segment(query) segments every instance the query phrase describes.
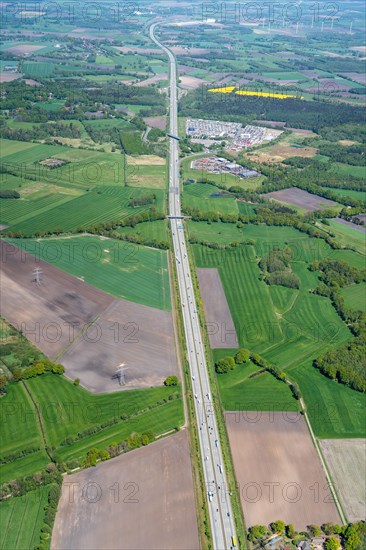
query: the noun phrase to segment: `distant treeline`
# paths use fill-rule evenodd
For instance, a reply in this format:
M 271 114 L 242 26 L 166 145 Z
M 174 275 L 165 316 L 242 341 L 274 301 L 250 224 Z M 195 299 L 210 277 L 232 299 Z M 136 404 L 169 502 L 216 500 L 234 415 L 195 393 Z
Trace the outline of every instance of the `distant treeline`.
M 328 126 L 330 119 L 334 126 L 347 123 L 357 123 L 364 118 L 364 108 L 339 102 L 337 103 L 323 100 L 317 101 L 309 101 L 298 99 L 281 99 L 243 96 L 232 93 L 225 94 L 208 92 L 209 87 L 199 89 L 186 95 L 181 101 L 179 112 L 180 116 L 186 116 L 200 118 L 207 118 L 207 112 L 211 115 L 208 117 L 223 120 L 236 120 L 242 122 L 246 122 L 253 119 L 286 122 L 288 127 L 294 127 L 308 129 L 318 133 L 321 128 Z

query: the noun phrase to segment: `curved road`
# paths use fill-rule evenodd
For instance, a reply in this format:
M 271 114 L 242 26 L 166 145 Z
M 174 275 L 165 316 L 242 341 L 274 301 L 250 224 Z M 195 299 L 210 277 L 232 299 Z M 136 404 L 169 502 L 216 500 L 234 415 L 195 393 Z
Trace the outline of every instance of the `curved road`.
M 178 280 L 190 370 L 194 397 L 196 418 L 197 423 L 206 489 L 214 550 L 227 550 L 238 546 L 230 499 L 225 473 L 214 408 L 211 401 L 210 386 L 201 331 L 192 284 L 184 232 L 181 218 L 179 176 L 179 155 L 178 140 L 170 137 L 169 182 L 169 212 L 172 234 L 174 251 L 177 267 Z M 154 31 L 158 23 L 154 23 L 150 28 L 150 37 L 169 56 L 170 74 L 170 128 L 169 133 L 174 136 L 178 135 L 176 67 L 174 54 L 155 37 Z

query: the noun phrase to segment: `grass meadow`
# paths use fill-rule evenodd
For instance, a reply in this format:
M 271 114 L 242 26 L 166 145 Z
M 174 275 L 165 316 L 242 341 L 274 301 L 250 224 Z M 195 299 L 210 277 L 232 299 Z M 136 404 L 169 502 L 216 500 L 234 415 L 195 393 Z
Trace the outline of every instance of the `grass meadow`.
M 45 512 L 44 510 L 48 500 L 49 487 L 42 487 L 34 491 L 29 492 L 21 497 L 17 497 L 6 500 L 0 503 L 0 548 L 4 550 L 9 549 L 28 549 L 37 547 L 40 542 L 40 534 L 44 519 Z

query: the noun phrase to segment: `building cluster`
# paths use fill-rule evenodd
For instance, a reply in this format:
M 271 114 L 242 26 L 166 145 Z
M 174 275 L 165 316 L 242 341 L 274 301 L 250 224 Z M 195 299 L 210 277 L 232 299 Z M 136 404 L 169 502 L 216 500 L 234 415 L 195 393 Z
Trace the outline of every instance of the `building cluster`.
M 239 123 L 198 119 L 186 119 L 186 135 L 193 140 L 226 140 L 230 149 L 238 151 L 242 149 L 274 139 L 278 135 L 278 131 L 268 128 L 257 126 L 247 125 L 244 127 Z
M 228 173 L 240 178 L 250 178 L 255 177 L 260 175 L 257 171 L 248 169 L 234 162 L 228 160 L 222 157 L 209 156 L 211 157 L 200 158 L 191 162 L 191 168 L 199 170 L 216 174 Z

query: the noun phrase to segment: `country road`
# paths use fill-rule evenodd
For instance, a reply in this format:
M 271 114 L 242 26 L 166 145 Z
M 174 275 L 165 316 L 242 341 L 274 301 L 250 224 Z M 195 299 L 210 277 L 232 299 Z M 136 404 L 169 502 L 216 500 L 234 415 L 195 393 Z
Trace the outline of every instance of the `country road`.
M 237 548 L 237 539 L 230 498 L 219 437 L 215 412 L 212 402 L 210 385 L 200 324 L 198 316 L 188 257 L 180 205 L 179 164 L 179 140 L 170 137 L 169 166 L 169 212 L 181 303 L 189 365 L 191 375 L 196 417 L 205 482 L 205 489 L 208 506 L 214 550 L 227 550 L 231 548 Z M 154 23 L 150 28 L 150 38 L 168 55 L 170 70 L 170 124 L 169 133 L 173 136 L 178 136 L 176 63 L 173 53 L 156 38 L 154 32 L 158 23 Z

